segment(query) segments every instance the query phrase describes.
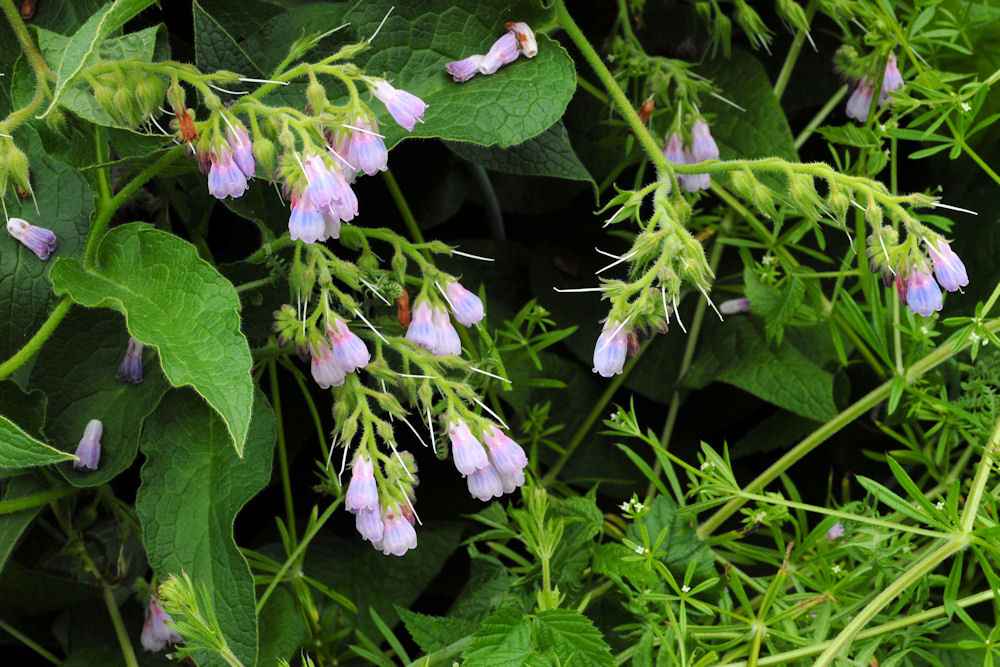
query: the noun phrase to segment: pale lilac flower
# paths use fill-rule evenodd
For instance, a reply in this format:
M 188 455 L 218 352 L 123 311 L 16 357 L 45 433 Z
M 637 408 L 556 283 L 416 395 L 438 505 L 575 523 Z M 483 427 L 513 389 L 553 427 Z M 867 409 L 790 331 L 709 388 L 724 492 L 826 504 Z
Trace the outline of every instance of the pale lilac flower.
M 381 540 L 372 541 L 375 547 L 382 550 L 385 555 L 392 554 L 398 556 L 404 555 L 406 551 L 417 547 L 417 538 L 415 530 L 411 522 L 405 517 L 398 504 L 386 509 L 383 519 L 384 530 Z
M 511 475 L 500 473 L 503 493 L 511 493 L 524 484 L 525 478 L 523 469 Z
M 350 154 L 353 135 L 347 128 L 334 132 L 328 133 L 327 137 L 330 144 L 330 149 L 334 154 L 340 171 L 346 182 L 350 184 L 356 180 L 357 170 L 355 163 L 347 157 Z
M 208 187 L 210 194 L 221 200 L 228 196 L 239 198 L 244 194 L 247 188 L 247 176 L 236 163 L 230 150 L 225 146 L 219 146 L 211 149 L 210 154 L 211 164 L 208 176 Z
M 336 170 L 329 167 L 321 156 L 313 154 L 306 157 L 303 164 L 307 185 L 303 192 L 302 198 L 307 200 L 318 209 L 326 206 L 337 196 L 341 196 L 341 188 L 334 174 Z
M 339 238 L 340 221 L 351 221 L 359 213 L 358 201 L 355 194 L 339 169 L 330 169 L 330 174 L 334 182 L 333 195 L 328 203 L 320 207 L 320 211 L 324 216 L 326 223 L 325 229 L 326 235 L 321 237 L 321 241 L 331 236 L 335 238 Z
M 484 57 L 483 55 L 476 54 L 459 61 L 447 62 L 444 69 L 452 76 L 453 80 L 460 83 L 470 80 L 478 73 L 478 69 Z
M 183 641 L 182 636 L 174 630 L 165 625 L 165 621 L 171 621 L 175 620 L 157 604 L 155 597 L 150 597 L 146 612 L 145 620 L 141 636 L 141 644 L 146 651 L 157 652 L 162 650 L 169 644 Z
M 363 509 L 377 510 L 379 506 L 379 498 L 374 473 L 374 463 L 360 453 L 352 465 L 352 474 L 345 498 L 345 508 L 352 513 L 356 513 Z
M 411 320 L 405 338 L 416 345 L 435 353 L 437 337 L 432 320 L 432 309 L 426 301 L 420 300 L 411 312 Z
M 290 205 L 289 230 L 292 240 L 301 240 L 306 243 L 312 243 L 320 240 L 326 232 L 326 219 L 323 212 L 316 208 L 308 198 L 293 196 Z
M 923 267 L 915 267 L 909 276 L 907 283 L 907 303 L 913 313 L 926 317 L 930 316 L 933 312 L 942 310 L 942 294 L 938 285 Z
M 321 211 L 324 222 L 324 231 L 319 240 L 324 241 L 330 238 L 339 239 L 341 224 L 341 219 L 336 215 L 330 213 L 325 209 Z
M 472 496 L 484 502 L 488 502 L 491 498 L 502 496 L 504 492 L 501 477 L 498 471 L 492 465 L 489 465 L 476 471 L 466 477 L 468 489 Z
M 512 32 L 507 32 L 495 42 L 484 56 L 479 66 L 479 71 L 481 74 L 488 75 L 495 73 L 499 68 L 516 60 L 520 54 L 517 36 Z
M 363 116 L 355 119 L 354 124 L 359 130 L 354 131 L 351 136 L 347 153 L 345 157 L 348 163 L 356 169 L 372 176 L 379 171 L 386 171 L 387 167 L 388 152 L 382 138 L 378 134 L 378 123 L 373 117 L 369 123 Z
M 73 468 L 80 470 L 87 470 L 92 471 L 97 470 L 100 458 L 101 450 L 101 440 L 103 429 L 103 425 L 101 420 L 93 419 L 88 422 L 82 438 L 79 443 L 75 453 L 77 460 L 73 462 Z
M 126 352 L 114 377 L 119 381 L 138 384 L 143 381 L 142 357 L 144 345 L 133 337 L 129 337 Z
M 832 541 L 841 537 L 844 535 L 844 528 L 842 522 L 838 521 L 832 526 L 828 530 L 825 537 L 825 541 Z
M 453 313 L 457 321 L 467 327 L 479 322 L 484 318 L 484 307 L 480 298 L 456 281 L 448 281 L 445 286 L 445 292 L 452 307 Z
M 470 475 L 477 471 L 490 465 L 486 450 L 483 446 L 472 434 L 466 422 L 459 420 L 448 425 L 448 435 L 452 445 L 452 454 L 456 468 L 464 476 Z
M 901 89 L 904 83 L 902 76 L 898 68 L 896 57 L 890 53 L 887 62 L 882 82 L 882 85 L 879 96 L 879 105 L 883 107 L 890 101 L 890 94 Z
M 461 341 L 459 336 L 452 323 L 447 311 L 442 308 L 434 308 L 432 315 L 432 319 L 435 335 L 435 346 L 432 352 L 438 356 L 445 356 L 450 354 L 457 355 L 461 355 Z
M 928 252 L 933 263 L 934 274 L 942 287 L 951 292 L 957 291 L 961 287 L 967 286 L 969 282 L 965 266 L 956 253 L 951 249 L 949 244 L 943 240 L 938 240 L 938 248 L 934 247 L 933 243 L 928 242 Z
M 716 142 L 712 136 L 708 125 L 703 120 L 699 119 L 693 125 L 691 130 L 692 136 L 691 154 L 695 163 L 713 159 L 719 159 L 720 154 Z
M 691 193 L 710 188 L 710 175 L 705 173 L 701 174 L 677 174 L 680 184 L 686 191 Z M 695 159 L 690 150 L 684 149 L 684 155 L 686 164 L 695 164 L 700 161 Z
M 529 59 L 535 57 L 538 51 L 537 42 L 534 33 L 527 23 L 523 22 L 508 22 L 506 25 L 507 30 L 514 33 L 518 42 L 518 47 L 522 54 Z
M 339 364 L 332 349 L 322 343 L 318 343 L 311 348 L 311 374 L 318 386 L 324 389 L 328 389 L 332 386 L 342 386 L 346 378 L 346 372 Z
M 483 440 L 489 450 L 489 457 L 493 465 L 500 474 L 516 477 L 520 472 L 523 480 L 523 469 L 527 466 L 528 462 L 526 455 L 522 447 L 496 427 L 488 426 L 483 433 Z
M 744 297 L 726 300 L 719 304 L 719 309 L 720 313 L 727 315 L 745 313 L 749 313 L 751 307 L 750 300 Z
M 383 539 L 384 531 L 381 508 L 376 504 L 375 509 L 362 508 L 357 514 L 356 519 L 356 528 L 363 538 L 374 543 Z
M 362 340 L 350 330 L 347 324 L 341 319 L 334 317 L 332 324 L 328 326 L 328 331 L 332 344 L 332 348 L 337 361 L 346 373 L 354 372 L 358 368 L 366 367 L 370 359 L 370 354 Z
M 7 229 L 11 236 L 22 243 L 42 260 L 46 261 L 58 246 L 56 236 L 50 229 L 33 225 L 23 219 L 14 217 L 9 219 L 7 223 Z
M 874 92 L 874 84 L 868 76 L 862 78 L 857 87 L 849 98 L 846 109 L 846 115 L 850 118 L 862 123 L 866 122 L 869 114 Z
M 416 122 L 423 122 L 424 111 L 429 106 L 419 98 L 409 92 L 395 88 L 383 79 L 369 82 L 372 94 L 383 103 L 396 122 L 402 127 L 412 132 Z
M 687 159 L 684 152 L 683 141 L 678 133 L 674 132 L 669 135 L 664 147 L 664 154 L 668 161 L 674 164 L 683 165 L 688 164 Z
M 596 344 L 593 359 L 593 372 L 597 372 L 603 377 L 611 377 L 622 372 L 627 350 L 627 339 L 628 335 L 624 327 L 610 320 L 605 325 L 603 331 Z
M 233 158 L 238 167 L 248 180 L 254 176 L 256 167 L 252 149 L 252 143 L 247 132 L 243 127 L 238 126 L 227 131 L 227 138 Z

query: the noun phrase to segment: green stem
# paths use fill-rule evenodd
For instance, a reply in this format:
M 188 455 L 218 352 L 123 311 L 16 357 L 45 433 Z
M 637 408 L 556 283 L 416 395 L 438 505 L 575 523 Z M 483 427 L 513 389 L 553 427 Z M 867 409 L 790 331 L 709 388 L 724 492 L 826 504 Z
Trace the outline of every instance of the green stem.
M 391 171 L 388 169 L 381 173 L 392 198 L 404 220 L 404 222 L 411 237 L 416 243 L 425 243 L 424 238 L 413 213 L 394 176 Z M 421 250 L 422 255 L 429 260 L 429 255 L 426 250 Z
M 47 78 L 54 76 L 32 39 L 31 36 L 18 10 L 11 0 L 0 0 L 0 6 L 21 46 L 24 53 L 36 74 L 38 85 L 48 92 Z
M 410 663 L 407 667 L 430 667 L 437 664 L 446 663 L 450 664 L 456 661 L 453 659 L 460 655 L 464 649 L 472 642 L 472 636 L 468 635 L 447 646 Z
M 71 486 L 61 486 L 52 488 L 43 492 L 11 500 L 4 501 L 0 501 L 0 516 L 47 504 L 55 500 L 74 493 L 79 489 Z
M 984 447 L 983 453 L 977 468 L 976 474 L 967 497 L 960 523 L 961 530 L 965 533 L 970 533 L 973 529 L 975 522 L 990 474 L 993 468 L 994 454 L 1000 441 L 1000 418 L 995 424 L 988 440 Z
M 796 63 L 807 34 L 807 29 L 800 29 L 796 34 L 790 47 L 787 55 L 774 87 L 774 94 L 776 99 L 780 100 L 786 88 L 792 72 Z M 811 0 L 808 5 L 805 11 L 807 23 L 811 23 L 816 10 L 816 5 L 815 0 Z
M 810 452 L 857 418 L 888 397 L 894 382 L 891 378 L 861 398 L 818 429 L 786 453 L 742 489 L 745 493 L 754 493 L 759 491 Z M 956 349 L 950 340 L 944 342 L 933 351 L 912 365 L 907 371 L 904 377 L 905 384 L 909 385 L 941 363 L 967 348 L 971 344 L 968 340 Z M 698 528 L 698 538 L 705 539 L 747 502 L 744 498 L 734 498 L 721 507 Z M 987 329 L 994 332 L 1000 329 L 1000 320 L 985 325 Z
M 290 478 L 286 443 L 284 435 L 280 393 L 277 378 L 276 362 L 272 359 L 267 362 L 270 381 L 271 401 L 275 417 L 280 470 L 289 538 L 294 546 L 297 539 L 293 499 Z
M 797 151 L 804 144 L 819 125 L 821 125 L 834 108 L 846 95 L 849 89 L 846 84 L 838 89 L 795 139 L 794 144 Z
M 107 160 L 107 143 L 102 136 L 102 131 L 100 127 L 94 126 L 93 131 L 95 160 L 97 165 L 105 165 L 97 167 L 98 193 L 102 207 L 106 205 L 112 199 L 112 195 L 110 181 L 110 168 L 106 166 Z
M 970 539 L 968 535 L 963 534 L 954 536 L 935 550 L 926 555 L 905 573 L 893 581 L 882 591 L 872 599 L 830 643 L 813 664 L 817 667 L 825 667 L 833 662 L 850 644 L 861 629 L 880 611 L 899 595 L 928 575 L 942 562 L 968 546 Z
M 117 211 L 135 192 L 177 159 L 183 154 L 184 148 L 182 144 L 173 147 L 144 169 L 109 200 L 101 204 L 90 229 L 84 253 L 84 266 L 89 269 L 94 267 L 97 250 L 112 217 Z
M 103 598 L 115 629 L 115 632 L 119 642 L 123 657 L 127 667 L 138 667 L 138 663 L 133 648 L 111 588 L 107 583 L 102 581 L 102 588 Z
M 267 277 L 251 281 L 235 286 L 235 290 L 239 293 L 251 291 L 260 287 L 264 287 L 274 283 L 274 276 L 267 276 Z
M 665 157 L 660 147 L 642 122 L 628 98 L 589 41 L 566 10 L 563 0 L 554 0 L 553 4 L 558 22 L 590 65 L 618 108 L 619 113 L 630 126 L 636 138 L 642 146 L 651 162 L 664 174 L 673 174 L 673 167 Z
M 0 380 L 7 378 L 30 359 L 34 354 L 38 352 L 44 343 L 52 334 L 58 325 L 70 310 L 72 302 L 68 296 L 63 296 L 45 321 L 32 337 L 25 344 L 21 349 L 0 365 Z
M 0 618 L 0 628 L 33 650 L 48 661 L 56 665 L 59 665 L 63 662 L 53 654 L 25 635 L 11 626 Z

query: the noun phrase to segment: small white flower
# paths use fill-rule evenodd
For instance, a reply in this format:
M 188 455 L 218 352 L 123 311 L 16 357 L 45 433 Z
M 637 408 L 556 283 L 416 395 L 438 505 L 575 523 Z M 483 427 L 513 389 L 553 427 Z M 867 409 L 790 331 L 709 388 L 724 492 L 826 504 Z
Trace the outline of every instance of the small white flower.
M 627 501 L 622 503 L 619 507 L 624 512 L 628 512 L 630 508 L 630 501 Z
M 841 566 L 838 564 L 834 564 L 831 569 L 831 572 L 836 575 L 841 573 Z
M 763 509 L 751 515 L 751 518 L 754 523 L 762 523 L 766 517 L 766 513 Z
M 691 588 L 691 587 L 687 585 L 683 585 L 681 588 L 682 592 L 685 593 L 690 592 Z
M 935 506 L 936 509 L 940 511 L 944 509 L 946 504 L 942 501 L 938 501 Z
M 646 548 L 640 545 L 637 545 L 634 550 L 636 554 L 641 555 L 645 554 L 647 552 Z
M 766 266 L 771 264 L 777 260 L 771 255 L 769 253 L 762 258 L 762 264 Z
M 707 460 L 702 462 L 700 466 L 700 470 L 704 471 L 713 467 L 713 464 L 709 461 Z
M 637 513 L 640 512 L 645 509 L 645 505 L 643 503 L 635 501 L 633 507 L 633 511 Z
M 619 421 L 618 420 L 619 416 L 617 412 L 613 412 L 609 417 L 610 421 L 615 422 Z
M 968 102 L 962 102 L 960 106 L 963 112 L 970 112 L 972 107 L 971 106 Z

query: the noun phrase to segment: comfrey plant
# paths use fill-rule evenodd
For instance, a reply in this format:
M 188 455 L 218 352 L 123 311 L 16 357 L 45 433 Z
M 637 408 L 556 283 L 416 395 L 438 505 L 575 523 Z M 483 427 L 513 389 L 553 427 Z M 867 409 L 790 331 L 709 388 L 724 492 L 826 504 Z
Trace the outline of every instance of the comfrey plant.
M 5 661 L 137 665 L 166 658 L 198 665 L 679 665 L 986 664 L 997 651 L 997 472 L 1000 291 L 990 271 L 997 201 L 996 73 L 989 59 L 995 11 L 983 2 L 812 2 L 581 3 L 492 0 L 326 3 L 189 2 L 165 12 L 150 0 L 66 4 L 0 0 L 0 305 L 0 627 Z

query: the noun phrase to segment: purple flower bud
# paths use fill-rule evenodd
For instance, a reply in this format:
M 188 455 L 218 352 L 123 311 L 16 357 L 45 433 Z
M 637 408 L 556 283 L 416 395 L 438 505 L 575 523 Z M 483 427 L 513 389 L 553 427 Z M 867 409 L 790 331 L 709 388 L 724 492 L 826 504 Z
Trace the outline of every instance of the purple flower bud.
M 425 301 L 421 301 L 412 309 L 411 316 L 411 320 L 405 338 L 416 345 L 432 352 L 433 353 L 436 347 L 436 342 L 437 338 L 432 321 L 432 310 L 429 304 Z
M 688 164 L 681 137 L 675 132 L 670 134 L 665 144 L 664 150 L 664 154 L 668 161 L 675 164 L 682 165 Z
M 101 420 L 93 419 L 88 422 L 82 438 L 79 443 L 75 453 L 77 460 L 73 462 L 73 468 L 80 470 L 87 470 L 92 471 L 97 470 L 100 458 L 101 450 L 101 438 L 103 430 L 103 425 Z
M 174 630 L 165 625 L 165 621 L 171 621 L 175 620 L 157 604 L 155 597 L 150 597 L 146 611 L 146 615 L 141 637 L 141 644 L 146 651 L 157 652 L 162 650 L 169 644 L 183 641 L 182 636 Z
M 378 122 L 373 118 L 370 123 L 362 117 L 357 117 L 354 123 L 355 127 L 360 128 L 352 133 L 346 158 L 349 163 L 356 169 L 372 176 L 379 171 L 386 171 L 387 167 L 388 152 L 382 138 L 378 133 Z
M 461 341 L 459 336 L 452 323 L 447 311 L 442 308 L 434 308 L 432 315 L 432 319 L 435 335 L 435 345 L 432 351 L 436 356 L 457 355 L 461 355 Z
M 358 368 L 366 367 L 370 359 L 370 354 L 362 340 L 350 330 L 347 324 L 341 319 L 334 317 L 332 324 L 328 326 L 328 333 L 331 339 L 333 351 L 338 363 L 347 374 L 353 372 Z
M 499 473 L 491 464 L 476 471 L 466 477 L 468 489 L 472 496 L 484 502 L 488 502 L 492 497 L 499 497 L 503 495 L 503 484 Z
M 332 348 L 320 343 L 311 347 L 311 373 L 318 386 L 324 389 L 328 389 L 332 386 L 342 386 L 346 378 L 346 372 L 338 362 Z
M 374 473 L 374 464 L 361 453 L 354 461 L 352 465 L 352 474 L 345 500 L 345 508 L 352 513 L 356 513 L 360 510 L 365 509 L 376 510 L 379 506 L 379 498 Z
M 951 292 L 957 291 L 961 287 L 967 286 L 969 282 L 965 266 L 956 253 L 951 249 L 949 243 L 939 239 L 937 249 L 931 242 L 927 242 L 928 252 L 933 263 L 934 274 L 942 287 Z
M 938 285 L 922 267 L 917 267 L 910 273 L 907 285 L 907 302 L 912 312 L 925 317 L 930 316 L 933 312 L 942 310 L 942 294 Z
M 373 541 L 374 545 L 382 550 L 385 555 L 392 554 L 398 556 L 404 555 L 406 551 L 417 547 L 417 539 L 415 530 L 413 526 L 404 515 L 398 504 L 386 509 L 383 519 L 384 530 L 381 540 Z
M 879 106 L 884 107 L 890 100 L 890 94 L 901 89 L 904 83 L 902 76 L 898 68 L 896 57 L 890 52 L 883 77 L 882 85 L 879 96 Z
M 722 314 L 727 315 L 745 313 L 749 313 L 751 307 L 750 300 L 744 297 L 727 300 L 719 304 L 719 310 Z
M 475 76 L 482 61 L 485 56 L 476 54 L 468 57 L 462 60 L 450 62 L 445 65 L 445 69 L 452 77 L 454 81 L 461 83 L 469 80 Z
M 448 281 L 445 286 L 445 293 L 452 307 L 453 313 L 457 321 L 467 327 L 479 322 L 484 318 L 484 307 L 480 298 L 456 281 Z
M 356 520 L 356 528 L 363 538 L 374 543 L 383 539 L 384 533 L 384 527 L 382 519 L 382 510 L 377 504 L 374 509 L 363 508 L 357 513 Z
M 292 240 L 301 240 L 306 243 L 313 243 L 319 241 L 326 231 L 326 219 L 323 213 L 314 206 L 308 198 L 292 197 L 290 206 L 289 231 Z
M 227 132 L 227 140 L 235 162 L 241 171 L 248 180 L 254 177 L 256 167 L 252 149 L 252 143 L 246 130 L 242 127 L 236 126 L 234 132 L 234 128 L 230 128 Z
M 523 474 L 523 469 L 527 466 L 528 462 L 526 455 L 522 447 L 496 427 L 490 426 L 483 431 L 483 440 L 489 451 L 489 457 L 497 471 L 503 475 L 515 476 L 519 473 Z
M 719 159 L 719 150 L 715 141 L 712 136 L 708 124 L 699 118 L 692 127 L 692 143 L 691 154 L 695 163 L 713 159 Z
M 14 217 L 9 219 L 7 223 L 7 229 L 10 234 L 24 245 L 43 261 L 47 260 L 52 252 L 57 248 L 57 242 L 56 235 L 49 229 L 33 225 L 23 219 Z
M 898 297 L 901 303 L 907 303 L 907 283 L 902 273 L 897 273 L 895 280 L 895 284 Z
M 470 475 L 477 471 L 490 465 L 487 453 L 483 446 L 472 434 L 467 424 L 461 420 L 448 424 L 448 435 L 452 445 L 452 454 L 456 468 L 464 476 Z
M 128 341 L 126 353 L 116 373 L 115 377 L 118 381 L 138 384 L 143 381 L 142 357 L 144 345 L 134 338 L 130 337 Z
M 873 93 L 874 83 L 867 77 L 863 77 L 849 99 L 846 108 L 846 115 L 850 118 L 862 123 L 866 123 L 869 113 L 873 97 Z
M 211 165 L 208 177 L 208 189 L 211 194 L 220 200 L 228 196 L 235 198 L 241 197 L 247 189 L 247 177 L 241 169 L 235 162 L 232 154 L 226 146 L 217 146 L 210 151 Z
M 517 36 L 512 32 L 507 32 L 493 44 L 488 52 L 483 58 L 479 66 L 479 73 L 486 75 L 490 75 L 496 72 L 499 68 L 516 60 L 520 54 Z
M 628 334 L 623 326 L 609 320 L 605 325 L 603 331 L 596 344 L 593 359 L 593 372 L 597 372 L 603 377 L 611 377 L 622 372 L 627 350 L 627 340 Z
M 844 535 L 844 528 L 842 522 L 838 521 L 829 528 L 826 534 L 825 539 L 827 541 L 832 541 L 841 537 Z
M 396 122 L 402 127 L 412 132 L 416 122 L 423 122 L 424 111 L 429 106 L 419 98 L 409 92 L 395 88 L 383 79 L 378 81 L 369 82 L 373 95 L 383 103 Z
M 521 22 L 508 22 L 506 25 L 507 30 L 512 32 L 516 36 L 518 43 L 518 47 L 522 54 L 529 59 L 535 57 L 538 51 L 537 42 L 534 33 L 527 23 Z

